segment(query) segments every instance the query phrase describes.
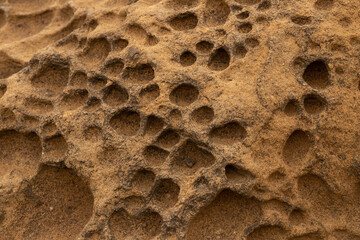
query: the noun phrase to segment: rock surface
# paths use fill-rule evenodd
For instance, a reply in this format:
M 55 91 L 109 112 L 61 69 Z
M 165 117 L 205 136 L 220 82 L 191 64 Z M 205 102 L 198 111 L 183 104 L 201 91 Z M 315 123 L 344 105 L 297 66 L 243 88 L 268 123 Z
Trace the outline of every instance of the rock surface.
M 120 0 L 0 0 L 0 239 L 174 239 L 323 240 L 360 240 L 360 78 L 358 67 L 360 50 L 360 2 L 344 0 Z

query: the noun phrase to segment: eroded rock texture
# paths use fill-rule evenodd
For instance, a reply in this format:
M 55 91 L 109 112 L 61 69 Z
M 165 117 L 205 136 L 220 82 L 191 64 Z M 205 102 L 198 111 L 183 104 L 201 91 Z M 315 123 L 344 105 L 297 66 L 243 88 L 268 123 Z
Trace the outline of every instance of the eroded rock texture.
M 360 239 L 360 77 L 359 73 L 360 35 L 360 2 L 344 0 L 110 0 L 0 0 L 0 239 L 154 239 L 341 240 Z

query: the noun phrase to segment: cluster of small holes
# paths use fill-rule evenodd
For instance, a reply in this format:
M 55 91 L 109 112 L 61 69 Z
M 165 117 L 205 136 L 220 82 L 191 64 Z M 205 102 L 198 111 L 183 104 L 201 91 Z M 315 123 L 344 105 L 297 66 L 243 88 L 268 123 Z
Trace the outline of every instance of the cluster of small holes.
M 210 70 L 215 71 L 222 71 L 228 68 L 230 64 L 231 60 L 231 55 L 227 46 L 220 46 L 214 49 L 214 43 L 207 40 L 202 40 L 195 44 L 196 49 L 196 53 L 189 50 L 184 50 L 180 55 L 179 59 L 179 63 L 184 67 L 188 67 L 194 65 L 199 57 L 203 58 L 203 56 L 209 55 L 207 66 Z M 243 42 L 236 43 L 231 53 L 238 58 L 244 58 L 247 54 L 250 49 L 258 47 L 260 43 L 257 37 L 247 35 L 253 30 L 253 26 L 251 22 L 247 21 L 244 21 L 238 24 L 237 29 L 240 33 L 245 34 L 246 37 Z M 238 19 L 245 20 L 250 16 L 250 11 L 245 11 L 237 15 Z M 221 5 L 222 0 L 209 0 L 208 3 L 210 4 Z M 264 6 L 270 6 L 268 1 L 262 2 Z M 243 9 L 240 6 L 239 9 Z M 216 15 L 216 12 L 212 13 Z
M 234 9 L 235 15 L 239 22 L 237 25 L 237 31 L 246 37 L 245 41 L 241 42 L 235 44 L 233 52 L 235 56 L 241 59 L 246 56 L 250 49 L 258 47 L 260 43 L 259 39 L 252 34 L 254 28 L 258 26 L 262 28 L 269 26 L 269 21 L 264 15 L 260 15 L 256 18 L 254 23 L 252 23 L 251 19 L 252 14 L 252 10 L 256 10 L 261 12 L 270 9 L 272 5 L 270 0 L 265 0 L 262 1 L 258 0 L 236 0 L 237 4 L 238 2 L 242 6 L 234 5 Z
M 153 46 L 157 45 L 159 41 L 157 37 L 146 31 L 140 24 L 134 23 L 127 26 L 125 32 L 131 40 L 133 44 L 137 44 L 147 46 Z M 128 40 L 124 39 L 123 40 L 119 45 L 118 49 L 122 50 L 122 49 L 126 48 L 129 43 Z
M 207 128 L 210 130 L 208 135 L 209 139 L 213 144 L 219 145 L 233 144 L 239 142 L 245 138 L 247 134 L 245 128 L 238 121 L 233 121 L 217 124 L 213 124 L 215 113 L 212 107 L 204 105 L 192 108 L 199 99 L 201 94 L 197 86 L 191 83 L 182 83 L 173 86 L 168 96 L 170 103 L 174 104 L 174 108 L 169 114 L 170 124 L 166 124 L 165 120 L 153 114 L 148 116 L 145 121 L 144 128 L 144 134 L 153 141 L 144 148 L 142 154 L 145 161 L 149 167 L 156 168 L 169 163 L 171 168 L 177 173 L 185 176 L 194 175 L 201 169 L 211 167 L 215 162 L 215 158 L 206 144 L 193 139 L 189 136 L 185 136 L 178 128 L 182 121 L 183 111 L 187 111 L 188 108 L 193 109 L 190 113 L 189 118 L 190 122 L 196 127 Z M 153 181 L 151 177 L 151 181 L 147 181 L 150 185 L 144 184 L 143 187 L 144 191 L 149 192 L 150 201 L 160 207 L 165 208 L 170 208 L 177 204 L 180 188 L 171 178 L 167 179 L 162 179 Z M 196 44 L 197 51 L 208 54 L 212 51 L 213 45 L 205 40 Z M 119 131 L 127 128 L 124 126 L 116 126 L 115 121 L 112 126 Z M 136 124 L 138 130 L 140 121 L 137 119 Z M 145 178 L 143 169 L 141 175 Z M 156 92 L 149 89 L 147 92 Z M 120 118 L 118 113 L 115 118 Z M 135 116 L 134 112 L 130 113 Z
M 210 42 L 204 40 L 199 42 L 196 45 L 196 51 L 201 55 L 209 55 L 209 58 L 207 66 L 210 70 L 217 71 L 221 71 L 226 69 L 230 64 L 230 55 L 228 51 L 223 47 L 219 47 L 218 49 L 213 50 L 214 44 Z M 181 54 L 180 59 L 180 63 L 183 67 L 187 67 L 192 65 L 196 62 L 197 58 L 195 54 L 189 51 L 186 51 Z
M 300 109 L 304 109 L 307 114 L 311 115 L 316 116 L 321 113 L 326 109 L 327 105 L 327 101 L 317 93 L 317 92 L 322 90 L 328 87 L 330 79 L 329 72 L 328 68 L 326 64 L 323 60 L 315 60 L 306 66 L 302 75 L 303 80 L 310 88 L 315 89 L 316 92 L 304 95 L 300 102 L 295 99 L 290 99 L 286 104 L 284 108 L 285 114 L 289 116 L 294 116 L 299 113 Z M 297 57 L 294 62 L 294 66 L 297 67 L 303 65 L 304 63 L 303 59 Z
M 286 104 L 284 108 L 285 114 L 291 117 L 296 116 L 302 108 L 309 116 L 314 116 L 316 117 L 326 109 L 327 105 L 326 100 L 319 95 L 318 92 L 328 87 L 330 83 L 328 65 L 322 60 L 315 60 L 307 65 L 304 70 L 302 76 L 303 81 L 313 90 L 313 93 L 303 95 L 300 103 L 297 99 L 290 99 Z M 289 166 L 305 166 L 307 163 L 307 155 L 312 148 L 313 142 L 313 137 L 311 133 L 302 129 L 295 129 L 287 138 L 282 151 L 284 162 Z M 301 58 L 296 58 L 294 62 L 295 67 L 304 65 L 304 60 Z
M 128 89 L 113 80 L 123 80 L 127 83 L 139 85 L 138 97 L 139 103 L 148 104 L 156 100 L 160 95 L 160 86 L 152 81 L 155 77 L 155 71 L 151 64 L 139 64 L 135 66 L 125 66 L 123 59 L 112 59 L 106 62 L 101 70 L 104 75 L 100 75 L 88 77 L 86 73 L 82 72 L 73 73 L 70 77 L 69 89 L 59 91 L 51 86 L 39 86 L 42 84 L 35 81 L 31 84 L 35 87 L 50 90 L 53 95 L 59 94 L 59 98 L 62 104 L 55 105 L 66 111 L 76 109 L 83 105 L 96 106 L 103 103 L 111 107 L 119 107 L 122 109 L 114 113 L 109 123 L 116 133 L 126 136 L 136 136 L 140 131 L 143 114 L 136 110 L 122 107 L 128 102 L 131 97 Z M 179 169 L 182 174 L 187 175 L 194 174 L 197 170 L 211 165 L 214 160 L 206 145 L 187 138 L 173 126 L 167 126 L 162 118 L 155 115 L 148 115 L 144 127 L 144 134 L 153 137 L 154 141 L 143 150 L 144 159 L 151 166 L 161 166 L 171 155 L 172 166 Z M 214 110 L 209 106 L 197 106 L 193 109 L 194 104 L 201 96 L 197 86 L 192 83 L 182 83 L 171 88 L 169 99 L 175 109 L 170 112 L 169 117 L 172 123 L 182 122 L 182 111 L 188 107 L 193 110 L 189 114 L 190 120 L 195 126 L 210 127 L 208 136 L 211 143 L 223 145 L 232 145 L 244 139 L 247 135 L 245 127 L 239 122 L 235 120 L 221 123 L 214 123 Z M 132 179 L 133 191 L 142 193 L 146 192 L 151 195 L 151 201 L 162 208 L 171 208 L 177 203 L 180 190 L 179 186 L 171 179 L 158 179 L 152 169 L 138 169 Z M 201 41 L 196 44 L 196 53 L 188 50 L 182 52 L 179 59 L 180 64 L 185 68 L 194 65 L 197 60 L 197 54 L 209 54 L 208 68 L 214 71 L 223 71 L 230 65 L 230 54 L 225 46 L 214 49 L 214 43 L 206 41 Z M 289 99 L 283 111 L 289 116 L 297 115 L 301 104 L 307 113 L 313 115 L 321 113 L 327 106 L 326 100 L 314 92 L 303 96 L 300 103 L 294 99 Z M 127 47 L 129 42 L 123 39 L 118 39 L 108 46 L 103 39 L 88 41 L 89 46 L 85 53 L 84 58 L 107 59 L 106 51 L 111 48 L 115 51 L 121 51 Z M 187 31 L 195 28 L 200 20 L 195 14 L 189 11 L 172 17 L 168 24 L 176 31 Z M 205 2 L 209 10 L 206 16 L 206 21 L 209 26 L 218 26 L 225 23 L 228 13 L 226 6 L 220 16 L 210 17 L 216 7 L 227 5 L 224 1 L 210 1 Z M 235 164 L 228 164 L 225 168 L 225 175 L 229 181 L 244 182 L 253 177 L 250 172 Z M 245 57 L 249 49 L 257 47 L 260 43 L 258 39 L 253 37 L 247 37 L 243 43 L 237 43 L 232 54 L 241 58 Z M 49 123 L 43 128 L 44 133 L 49 135 L 46 139 L 46 145 L 62 144 L 62 138 L 53 123 Z M 27 100 L 28 108 L 32 107 L 41 114 L 52 111 L 49 102 L 43 99 L 32 98 Z M 304 73 L 303 78 L 306 83 L 316 90 L 325 89 L 329 83 L 313 82 L 312 78 L 313 72 L 312 68 L 321 68 L 310 64 Z M 262 11 L 271 8 L 271 2 L 266 0 L 235 0 L 239 3 L 252 6 L 257 4 L 257 10 Z M 84 131 L 85 138 L 90 141 L 97 141 L 101 132 L 101 127 L 91 126 Z M 298 139 L 310 138 L 308 132 L 296 130 L 289 137 L 288 145 L 296 145 Z M 297 15 L 290 18 L 292 22 L 298 25 L 308 25 L 313 21 L 311 17 Z M 253 24 L 243 20 L 236 28 L 242 34 L 247 34 L 253 31 Z M 237 19 L 244 20 L 250 17 L 250 11 L 245 11 L 236 15 Z M 156 45 L 158 40 L 153 36 L 147 34 L 146 41 L 151 46 Z M 98 54 L 89 50 L 95 48 L 99 49 L 102 44 L 105 52 Z M 318 0 L 315 4 L 315 8 L 324 8 L 324 1 Z M 198 5 L 185 0 L 184 9 Z M 93 91 L 99 92 L 98 97 L 91 97 Z M 63 151 L 54 156 L 61 157 L 67 151 Z M 92 64 L 85 59 L 84 64 Z M 209 159 L 202 163 L 199 159 Z M 192 155 L 198 152 L 200 157 Z M 305 145 L 304 152 L 309 149 Z M 76 108 L 67 105 L 77 106 Z M 46 110 L 36 110 L 42 108 Z
M 155 72 L 152 65 L 145 63 L 129 66 L 125 66 L 123 59 L 115 58 L 106 61 L 111 50 L 116 51 L 122 51 L 127 47 L 129 43 L 126 39 L 118 38 L 111 42 L 105 37 L 101 37 L 88 40 L 82 53 L 78 55 L 84 65 L 94 65 L 99 71 L 89 73 L 83 70 L 70 70 L 67 60 L 51 61 L 43 63 L 34 68 L 34 72 L 30 76 L 30 82 L 33 88 L 36 90 L 34 95 L 24 99 L 24 105 L 28 114 L 32 118 L 39 115 L 43 116 L 52 114 L 53 110 L 60 110 L 60 112 L 65 112 L 82 109 L 91 113 L 103 106 L 109 109 L 114 108 L 118 109 L 112 116 L 109 120 L 109 125 L 118 134 L 126 136 L 133 136 L 137 134 L 140 128 L 140 113 L 126 108 L 119 109 L 127 104 L 131 96 L 127 88 L 129 84 L 134 84 L 145 85 L 138 94 L 140 102 L 147 103 L 156 99 L 160 94 L 160 87 L 156 84 L 147 84 L 155 78 Z M 84 130 L 84 134 L 90 142 L 99 141 L 102 133 L 102 129 L 98 127 L 92 127 Z M 1 97 L 6 91 L 6 85 L 1 85 Z M 41 97 L 37 97 L 37 93 L 48 92 Z M 123 79 L 125 84 L 115 81 L 117 79 Z M 49 144 L 56 141 L 49 138 Z M 45 131 L 43 135 L 49 135 Z

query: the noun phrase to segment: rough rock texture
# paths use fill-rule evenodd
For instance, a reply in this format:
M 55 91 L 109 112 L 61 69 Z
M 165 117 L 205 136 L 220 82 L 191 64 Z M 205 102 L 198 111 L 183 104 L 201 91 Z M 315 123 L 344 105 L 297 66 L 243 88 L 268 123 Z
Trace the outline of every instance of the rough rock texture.
M 111 0 L 0 0 L 0 142 L 0 239 L 174 239 L 323 240 L 360 240 L 360 76 L 358 71 L 360 48 L 360 2 L 344 0 Z

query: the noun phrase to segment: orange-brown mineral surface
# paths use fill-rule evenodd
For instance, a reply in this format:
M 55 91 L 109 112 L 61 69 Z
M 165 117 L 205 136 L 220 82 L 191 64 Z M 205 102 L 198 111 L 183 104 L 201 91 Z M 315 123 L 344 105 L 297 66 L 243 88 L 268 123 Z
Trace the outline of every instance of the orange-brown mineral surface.
M 65 0 L 0 0 L 0 240 L 213 240 L 360 240 L 360 2 L 355 0 Z

